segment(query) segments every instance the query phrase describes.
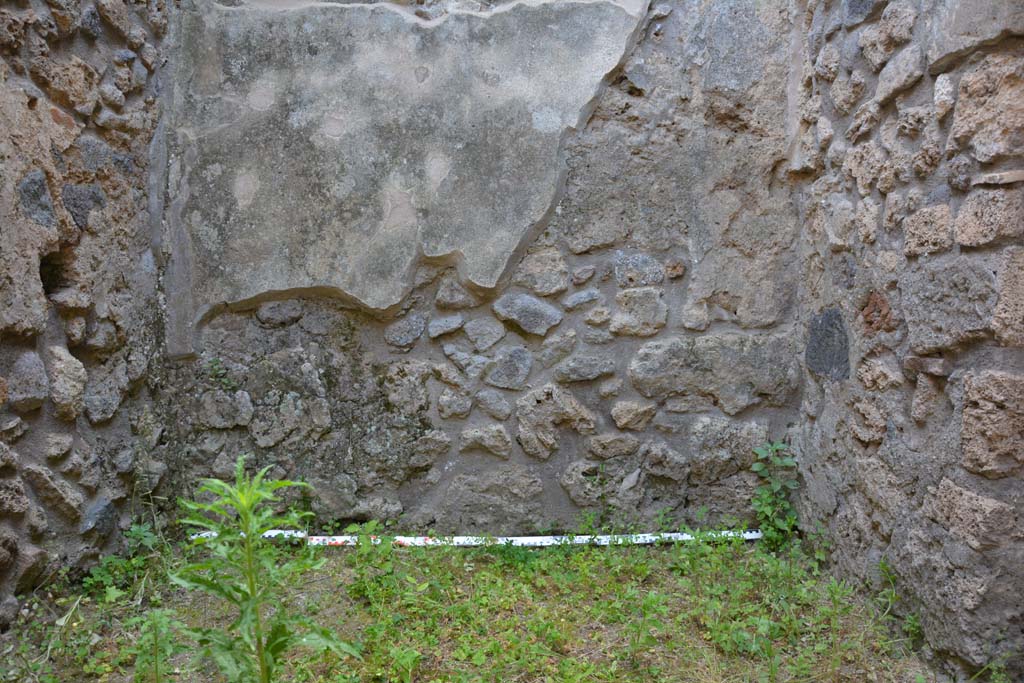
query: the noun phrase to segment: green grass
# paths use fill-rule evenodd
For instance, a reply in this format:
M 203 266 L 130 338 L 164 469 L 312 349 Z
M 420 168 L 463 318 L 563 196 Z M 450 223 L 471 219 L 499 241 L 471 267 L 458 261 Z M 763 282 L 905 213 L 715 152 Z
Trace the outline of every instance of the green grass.
M 299 650 L 285 660 L 279 680 L 307 683 L 342 683 L 352 681 L 737 681 L 934 681 L 912 651 L 916 634 L 905 635 L 884 605 L 819 571 L 817 562 L 794 545 L 773 554 L 757 544 L 700 541 L 661 547 L 563 547 L 535 550 L 512 548 L 393 548 L 389 545 L 324 550 L 325 565 L 285 586 L 286 608 L 307 616 L 359 648 L 362 659 Z M 22 683 L 152 681 L 147 663 L 156 657 L 163 659 L 160 681 L 220 682 L 214 665 L 194 659 L 195 648 L 168 629 L 176 621 L 189 628 L 224 628 L 234 617 L 222 601 L 172 585 L 165 577 L 187 560 L 182 548 L 159 547 L 137 530 L 131 557 L 106 560 L 85 582 L 63 582 L 28 599 L 26 616 L 0 639 L 0 680 Z M 133 680 L 136 656 L 143 665 Z M 157 619 L 140 619 L 158 608 Z

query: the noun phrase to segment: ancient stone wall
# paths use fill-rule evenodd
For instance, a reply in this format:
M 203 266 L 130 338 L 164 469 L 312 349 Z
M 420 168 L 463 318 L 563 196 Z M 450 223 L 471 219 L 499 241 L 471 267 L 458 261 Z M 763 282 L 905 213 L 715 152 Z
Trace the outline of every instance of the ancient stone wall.
M 200 476 L 228 476 L 238 453 L 314 486 L 307 503 L 322 521 L 386 519 L 408 529 L 496 533 L 578 528 L 585 519 L 621 524 L 752 522 L 751 448 L 768 439 L 787 439 L 800 456 L 802 522 L 825 533 L 839 572 L 876 586 L 894 576 L 903 611 L 919 613 L 929 645 L 952 672 L 970 671 L 1024 646 L 1024 493 L 1020 484 L 1024 461 L 1024 17 L 1013 3 L 942 0 L 790 0 L 545 3 L 429 2 L 420 5 L 184 1 L 168 14 L 160 2 L 33 0 L 0 11 L 3 93 L 0 248 L 0 578 L 4 591 L 28 587 L 56 565 L 89 563 L 139 506 L 190 494 Z
M 342 273 L 285 270 L 266 264 L 277 282 L 256 306 L 249 291 L 235 295 L 241 302 L 197 325 L 194 358 L 168 362 L 158 421 L 165 429 L 153 458 L 169 465 L 170 490 L 186 490 L 198 474 L 229 474 L 239 451 L 315 485 L 312 508 L 325 519 L 395 518 L 403 525 L 443 532 L 516 532 L 577 528 L 587 513 L 607 522 L 652 524 L 656 519 L 717 524 L 726 519 L 751 520 L 749 501 L 758 479 L 748 471 L 753 447 L 793 425 L 800 396 L 796 289 L 784 274 L 797 271 L 798 213 L 785 180 L 788 100 L 793 19 L 786 3 L 752 4 L 724 14 L 696 3 L 661 6 L 642 18 L 635 48 L 607 63 L 590 64 L 609 85 L 592 105 L 576 99 L 570 106 L 594 110 L 586 125 L 552 148 L 536 92 L 499 102 L 493 115 L 484 96 L 472 102 L 479 127 L 496 129 L 482 152 L 460 157 L 450 131 L 432 132 L 448 115 L 431 93 L 417 95 L 440 70 L 436 54 L 423 47 L 389 59 L 425 78 L 392 85 L 431 126 L 409 121 L 404 105 L 397 113 L 410 141 L 362 139 L 366 155 L 393 164 L 414 187 L 435 182 L 447 216 L 471 239 L 490 245 L 506 227 L 479 213 L 514 175 L 508 191 L 548 198 L 563 165 L 568 170 L 564 195 L 516 259 L 479 277 L 492 252 L 465 244 L 454 262 L 423 249 L 397 316 L 379 320 L 305 289 L 332 286 L 363 300 L 365 291 L 392 286 L 388 267 Z M 181 25 L 206 46 L 194 54 L 220 54 L 225 67 L 203 71 L 186 56 L 174 97 L 191 111 L 228 111 L 235 127 L 270 122 L 303 121 L 295 133 L 279 122 L 264 148 L 226 147 L 224 153 L 188 155 L 188 140 L 172 136 L 168 201 L 181 194 L 181 179 L 190 178 L 191 208 L 171 209 L 165 251 L 187 250 L 193 276 L 227 282 L 235 275 L 194 245 L 212 231 L 229 241 L 260 235 L 278 244 L 280 195 L 263 188 L 251 198 L 204 196 L 195 189 L 202 176 L 228 188 L 273 168 L 250 160 L 232 166 L 229 160 L 287 146 L 291 134 L 321 140 L 323 108 L 282 91 L 284 83 L 314 79 L 323 50 L 276 46 L 240 67 L 221 45 L 229 40 L 247 43 L 248 25 L 333 21 L 342 8 L 270 12 L 257 3 L 249 14 L 197 2 Z M 332 185 L 369 186 L 368 205 L 393 171 L 326 168 L 287 192 L 331 205 Z M 335 59 L 359 63 L 364 39 L 375 45 L 377 24 L 429 35 L 421 23 L 360 7 L 351 18 L 369 31 L 333 45 Z M 570 46 L 577 39 L 560 16 L 525 6 L 490 14 L 486 45 L 504 45 L 512 12 L 525 13 L 522 22 L 554 22 Z M 400 234 L 424 235 L 435 228 L 418 217 L 438 213 L 437 196 L 414 189 L 412 219 Z M 478 59 L 494 84 L 521 78 L 513 68 L 477 55 L 472 24 L 464 48 L 466 64 Z M 374 111 L 384 126 L 393 112 L 374 100 L 371 76 L 366 101 L 345 90 L 345 112 Z M 527 236 L 541 212 L 500 215 Z M 516 161 L 533 148 L 546 149 L 544 174 Z M 430 180 L 431 159 L 455 159 L 447 177 Z M 223 129 L 188 129 L 189 140 L 219 140 Z M 475 89 L 472 69 L 453 84 L 453 96 Z M 462 187 L 460 179 L 479 176 L 497 185 L 478 195 L 480 181 Z M 541 60 L 555 74 L 567 68 L 556 52 Z M 223 102 L 253 102 L 256 90 L 265 100 L 240 112 Z M 297 243 L 288 231 L 289 250 L 307 250 L 315 231 Z M 507 157 L 496 168 L 483 163 L 480 153 Z M 590 50 L 595 19 L 578 40 Z M 449 14 L 444 35 L 462 30 Z M 338 216 L 352 210 L 348 198 L 339 200 Z M 303 39 L 316 43 L 319 29 L 307 29 Z M 545 89 L 554 76 L 536 76 Z
M 837 566 L 845 573 L 883 587 L 880 562 L 891 568 L 908 610 L 919 614 L 930 647 L 975 668 L 1011 653 L 1019 669 L 1024 641 L 1024 488 L 1021 484 L 1024 452 L 1024 258 L 1024 6 L 997 0 L 978 2 L 855 2 L 809 3 L 801 71 L 801 130 L 790 171 L 798 178 L 802 218 L 800 307 L 808 331 L 799 444 L 804 481 L 803 522 L 827 528 Z
M 157 265 L 150 247 L 148 200 L 149 138 L 156 123 L 160 45 L 169 21 L 164 0 L 127 4 L 121 0 L 24 0 L 4 3 L 0 11 L 0 597 L 0 624 L 8 621 L 18 608 L 10 593 L 28 590 L 63 566 L 83 566 L 98 558 L 129 508 L 135 482 L 138 435 L 149 429 L 128 406 L 145 404 L 146 374 L 159 349 L 161 321 L 157 304 Z

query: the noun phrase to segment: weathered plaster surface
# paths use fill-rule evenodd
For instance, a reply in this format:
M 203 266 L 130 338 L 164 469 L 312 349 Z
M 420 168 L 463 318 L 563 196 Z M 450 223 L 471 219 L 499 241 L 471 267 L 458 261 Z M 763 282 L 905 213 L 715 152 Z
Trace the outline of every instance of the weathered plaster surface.
M 175 93 L 169 105 L 172 157 L 169 224 L 171 252 L 169 347 L 172 353 L 188 352 L 192 325 L 218 303 L 234 304 L 293 290 L 313 290 L 333 294 L 375 310 L 394 308 L 411 289 L 414 266 L 421 258 L 455 264 L 462 279 L 482 288 L 494 288 L 523 239 L 546 220 L 565 173 L 559 156 L 564 135 L 584 122 L 605 78 L 629 50 L 644 13 L 643 3 L 587 2 L 513 3 L 485 13 L 456 11 L 428 22 L 394 5 L 271 4 L 230 6 L 199 0 L 182 10 Z

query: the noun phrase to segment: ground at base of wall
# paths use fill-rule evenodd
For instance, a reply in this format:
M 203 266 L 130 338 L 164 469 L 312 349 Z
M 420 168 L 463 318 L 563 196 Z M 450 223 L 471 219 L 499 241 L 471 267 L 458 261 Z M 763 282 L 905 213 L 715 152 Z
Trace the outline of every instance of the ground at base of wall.
M 289 589 L 286 607 L 333 629 L 362 652 L 362 661 L 294 652 L 277 680 L 310 683 L 369 681 L 783 681 L 887 681 L 912 683 L 940 681 L 913 650 L 920 638 L 913 621 L 892 618 L 893 596 L 865 597 L 818 569 L 817 563 L 797 549 L 773 555 L 759 546 L 732 541 L 725 543 L 700 542 L 660 547 L 564 547 L 535 550 L 508 547 L 400 549 L 387 545 L 325 550 L 327 564 Z M 147 672 L 133 672 L 138 624 L 130 620 L 155 608 L 169 608 L 189 626 L 226 627 L 233 617 L 225 606 L 170 586 L 164 575 L 182 561 L 180 548 L 167 548 L 144 557 L 107 559 L 81 584 L 53 589 L 27 601 L 15 628 L 0 638 L 0 681 L 76 682 L 147 680 Z M 163 680 L 194 683 L 221 682 L 212 663 L 192 660 L 194 645 L 175 655 Z

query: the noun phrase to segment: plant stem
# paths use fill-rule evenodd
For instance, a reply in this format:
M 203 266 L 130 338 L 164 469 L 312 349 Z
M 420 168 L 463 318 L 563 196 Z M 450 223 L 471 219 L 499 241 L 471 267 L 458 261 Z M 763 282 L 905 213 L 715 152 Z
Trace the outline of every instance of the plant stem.
M 256 571 L 254 553 L 254 540 L 257 530 L 253 528 L 251 516 L 247 511 L 243 511 L 243 526 L 246 530 L 244 538 L 246 561 L 246 579 L 250 597 L 254 604 L 255 623 L 254 628 L 254 637 L 261 683 L 271 683 L 270 673 L 265 660 L 262 627 L 261 606 L 256 597 Z

